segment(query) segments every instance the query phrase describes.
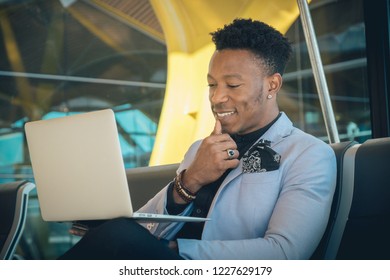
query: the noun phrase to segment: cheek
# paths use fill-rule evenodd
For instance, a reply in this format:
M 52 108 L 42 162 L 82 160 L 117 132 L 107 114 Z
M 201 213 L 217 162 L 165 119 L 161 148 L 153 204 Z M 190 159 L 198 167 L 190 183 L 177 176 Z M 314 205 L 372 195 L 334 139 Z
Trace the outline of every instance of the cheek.
M 252 113 L 259 110 L 259 106 L 260 108 L 264 102 L 264 99 L 262 98 L 263 94 L 259 94 L 255 96 L 242 102 L 243 113 Z

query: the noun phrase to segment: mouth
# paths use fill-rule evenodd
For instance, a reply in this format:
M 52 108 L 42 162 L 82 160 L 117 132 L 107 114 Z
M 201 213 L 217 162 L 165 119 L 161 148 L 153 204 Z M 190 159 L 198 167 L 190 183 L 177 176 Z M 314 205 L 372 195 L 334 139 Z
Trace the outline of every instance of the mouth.
M 236 111 L 231 111 L 227 112 L 214 112 L 216 116 L 220 119 L 222 119 L 230 116 L 236 113 Z

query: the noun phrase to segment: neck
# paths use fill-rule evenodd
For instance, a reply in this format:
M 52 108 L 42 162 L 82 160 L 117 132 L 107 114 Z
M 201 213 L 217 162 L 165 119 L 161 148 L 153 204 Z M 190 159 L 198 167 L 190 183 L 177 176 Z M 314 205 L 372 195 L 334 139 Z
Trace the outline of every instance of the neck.
M 279 108 L 276 107 L 276 108 L 270 110 L 264 114 L 267 117 L 262 121 L 261 126 L 261 127 L 265 127 L 266 126 L 272 122 L 278 117 L 280 113 Z

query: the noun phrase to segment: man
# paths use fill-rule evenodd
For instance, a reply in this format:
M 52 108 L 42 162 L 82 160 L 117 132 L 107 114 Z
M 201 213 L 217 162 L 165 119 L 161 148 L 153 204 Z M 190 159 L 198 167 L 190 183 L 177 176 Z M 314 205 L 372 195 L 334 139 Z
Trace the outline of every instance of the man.
M 328 145 L 294 127 L 286 115 L 278 110 L 277 95 L 282 85 L 282 75 L 291 53 L 291 46 L 285 37 L 277 31 L 264 23 L 247 19 L 237 19 L 212 34 L 216 49 L 210 61 L 208 75 L 210 105 L 216 121 L 214 129 L 210 136 L 193 144 L 186 154 L 177 172 L 177 177 L 142 208 L 141 212 L 162 213 L 208 217 L 212 220 L 202 223 L 153 223 L 145 225 L 146 230 L 128 219 L 117 219 L 106 223 L 86 235 L 64 258 L 99 258 L 158 259 L 162 258 L 207 259 L 309 259 L 318 244 L 326 227 L 336 181 L 336 165 L 334 153 Z

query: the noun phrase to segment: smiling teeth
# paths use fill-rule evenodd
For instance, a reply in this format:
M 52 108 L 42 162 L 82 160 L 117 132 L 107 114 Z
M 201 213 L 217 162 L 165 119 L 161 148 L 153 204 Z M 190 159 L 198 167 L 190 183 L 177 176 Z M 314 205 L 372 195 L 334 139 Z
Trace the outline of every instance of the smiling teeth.
M 217 113 L 218 117 L 224 117 L 234 114 L 234 112 L 228 112 L 224 113 Z

